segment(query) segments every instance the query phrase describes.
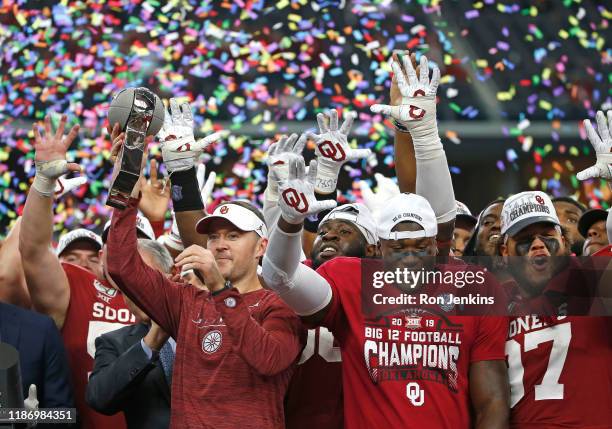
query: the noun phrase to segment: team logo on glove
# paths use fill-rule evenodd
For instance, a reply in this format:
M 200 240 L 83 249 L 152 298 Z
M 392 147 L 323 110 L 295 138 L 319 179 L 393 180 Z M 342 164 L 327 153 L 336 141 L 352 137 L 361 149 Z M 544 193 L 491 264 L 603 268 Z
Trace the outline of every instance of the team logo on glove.
M 294 188 L 290 188 L 283 191 L 282 195 L 283 199 L 288 206 L 294 208 L 297 212 L 301 213 L 305 213 L 308 211 L 309 207 L 307 199 L 304 193 L 298 193 Z
M 334 144 L 334 143 L 328 140 L 320 144 L 318 148 L 322 156 L 330 159 L 337 162 L 343 162 L 346 158 L 346 154 L 342 147 L 339 143 Z
M 410 117 L 415 120 L 421 119 L 425 114 L 426 112 L 424 109 L 417 107 L 413 105 L 410 105 L 409 114 Z M 423 89 L 419 89 L 414 92 L 413 97 L 420 96 L 425 96 L 425 92 Z M 415 112 L 420 111 L 419 114 Z
M 186 143 L 180 146 L 176 149 L 176 152 L 187 152 L 191 150 L 191 145 L 190 143 Z

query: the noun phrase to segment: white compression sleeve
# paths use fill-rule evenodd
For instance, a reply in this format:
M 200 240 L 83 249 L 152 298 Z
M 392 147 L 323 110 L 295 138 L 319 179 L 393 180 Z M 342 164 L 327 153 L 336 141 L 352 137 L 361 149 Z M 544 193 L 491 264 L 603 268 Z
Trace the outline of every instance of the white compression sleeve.
M 310 268 L 300 263 L 301 243 L 302 230 L 296 233 L 285 233 L 277 227 L 271 234 L 269 244 L 263 260 L 262 276 L 268 287 L 278 293 L 280 298 L 290 306 L 298 315 L 307 316 L 314 314 L 322 309 L 330 302 L 332 295 L 331 287 L 323 277 Z
M 454 219 L 456 215 L 456 204 L 454 195 L 454 191 L 445 153 L 441 146 L 435 153 L 435 157 L 431 151 L 425 159 L 420 159 L 418 155 L 416 157 L 417 166 L 416 191 L 417 194 L 427 199 L 435 213 L 438 223 L 443 223 L 448 222 Z

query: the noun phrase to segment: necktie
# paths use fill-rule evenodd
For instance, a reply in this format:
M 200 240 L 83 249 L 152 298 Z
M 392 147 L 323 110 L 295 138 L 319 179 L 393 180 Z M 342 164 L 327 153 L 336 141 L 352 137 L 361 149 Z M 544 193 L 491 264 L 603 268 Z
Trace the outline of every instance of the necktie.
M 170 344 L 167 340 L 166 343 L 162 347 L 159 354 L 159 357 L 168 385 L 171 386 L 172 380 L 172 372 L 173 368 L 174 354 Z

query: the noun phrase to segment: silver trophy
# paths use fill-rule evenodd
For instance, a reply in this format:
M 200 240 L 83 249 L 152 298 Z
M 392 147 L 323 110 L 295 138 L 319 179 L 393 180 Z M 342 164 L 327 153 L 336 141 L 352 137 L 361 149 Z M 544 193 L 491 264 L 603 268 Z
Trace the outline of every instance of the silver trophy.
M 119 122 L 125 134 L 125 141 L 118 155 L 118 160 L 120 164 L 120 169 L 114 173 L 106 204 L 119 209 L 126 208 L 133 189 L 140 177 L 143 157 L 145 147 L 144 142 L 146 136 L 156 134 L 163 122 L 163 106 L 159 97 L 145 87 L 127 89 L 119 93 L 112 102 L 109 111 L 109 119 L 112 127 L 115 122 Z M 129 104 L 131 100 L 131 108 L 128 115 Z M 160 109 L 162 117 L 161 122 L 159 118 Z

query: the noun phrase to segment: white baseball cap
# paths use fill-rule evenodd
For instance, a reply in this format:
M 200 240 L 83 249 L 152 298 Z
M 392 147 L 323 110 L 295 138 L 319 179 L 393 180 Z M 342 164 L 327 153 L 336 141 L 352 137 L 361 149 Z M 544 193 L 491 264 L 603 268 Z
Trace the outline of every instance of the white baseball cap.
M 147 237 L 148 239 L 155 240 L 155 234 L 152 226 L 147 218 L 139 213 L 138 212 L 136 220 L 136 226 L 137 230 Z M 102 237 L 102 241 L 106 242 L 107 237 L 111 224 L 111 220 L 108 220 L 105 225 L 103 230 Z
M 501 234 L 506 234 L 509 236 L 513 236 L 521 230 L 530 225 L 541 222 L 547 222 L 556 225 L 560 225 L 554 206 L 550 198 L 546 193 L 539 191 L 527 191 L 515 195 L 507 199 L 504 203 L 501 214 Z
M 212 214 L 199 220 L 196 226 L 196 231 L 201 234 L 208 234 L 210 226 L 215 219 L 225 219 L 241 230 L 248 232 L 252 231 L 256 233 L 261 237 L 268 238 L 268 230 L 264 222 L 252 211 L 238 204 L 227 203 L 217 206 Z
M 368 244 L 377 244 L 378 240 L 376 230 L 376 223 L 371 212 L 364 204 L 358 203 L 352 203 L 350 204 L 344 204 L 337 207 L 330 211 L 320 222 L 319 226 L 330 220 L 337 219 L 349 222 L 357 227 L 366 240 Z
M 411 193 L 403 193 L 393 197 L 385 202 L 385 207 L 378 212 L 377 232 L 379 239 L 394 240 L 411 238 L 434 237 L 437 235 L 437 222 L 435 213 L 427 200 L 419 195 Z M 398 224 L 406 221 L 411 221 L 420 225 L 424 229 L 417 231 L 391 231 Z
M 58 245 L 56 249 L 56 254 L 59 256 L 68 246 L 76 241 L 82 241 L 80 240 L 88 241 L 94 244 L 98 251 L 101 249 L 103 244 L 102 239 L 99 235 L 89 230 L 83 228 L 79 228 L 62 235 L 59 240 Z

